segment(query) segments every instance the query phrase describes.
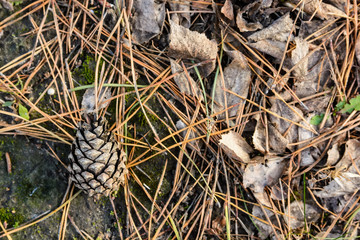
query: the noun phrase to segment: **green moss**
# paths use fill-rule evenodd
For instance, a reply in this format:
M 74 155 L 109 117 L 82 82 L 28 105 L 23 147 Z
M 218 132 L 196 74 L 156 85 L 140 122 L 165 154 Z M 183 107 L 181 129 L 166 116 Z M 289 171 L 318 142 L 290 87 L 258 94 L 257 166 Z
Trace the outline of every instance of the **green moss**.
M 78 68 L 74 70 L 73 74 L 76 78 L 76 79 L 80 84 L 85 85 L 93 84 L 95 80 L 96 61 L 93 56 L 88 54 L 89 55 L 79 57 L 82 58 L 84 58 L 82 65 Z M 102 66 L 104 62 L 105 61 L 101 60 L 100 61 L 99 69 L 101 69 Z
M 10 209 L 6 208 L 0 208 L 0 220 L 1 222 L 5 222 L 6 221 L 9 227 L 16 227 L 20 224 L 24 222 L 24 218 L 22 215 L 18 214 L 14 208 Z

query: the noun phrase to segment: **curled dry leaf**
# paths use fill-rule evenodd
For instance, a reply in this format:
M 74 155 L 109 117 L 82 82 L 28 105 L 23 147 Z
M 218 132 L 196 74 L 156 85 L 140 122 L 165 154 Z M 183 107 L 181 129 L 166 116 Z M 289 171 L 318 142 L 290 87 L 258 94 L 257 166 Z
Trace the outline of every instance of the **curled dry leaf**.
M 226 0 L 222 8 L 221 9 L 221 13 L 223 13 L 225 17 L 229 19 L 229 20 L 233 20 L 234 19 L 233 6 L 231 0 Z
M 248 39 L 255 42 L 266 39 L 275 41 L 286 42 L 288 39 L 290 35 L 293 24 L 293 20 L 290 18 L 289 14 L 285 14 L 285 15 L 276 20 L 275 22 L 266 28 L 256 32 L 248 37 Z
M 243 177 L 243 183 L 245 187 L 249 187 L 251 189 L 255 192 L 263 192 L 265 186 L 271 186 L 277 183 L 282 173 L 285 166 L 283 159 L 278 157 L 269 159 L 265 159 L 262 157 L 257 157 L 254 159 L 255 163 L 249 163 L 246 167 Z
M 132 37 L 137 43 L 141 44 L 147 42 L 158 34 L 160 33 L 165 17 L 165 3 L 157 3 L 153 0 L 134 0 L 133 5 L 134 12 L 131 24 L 132 24 Z
M 237 51 L 227 51 L 227 54 L 233 59 L 231 63 L 226 67 L 225 67 L 223 75 L 224 77 L 223 82 L 220 77 L 217 79 L 214 100 L 219 104 L 215 106 L 215 111 L 219 112 L 231 107 L 228 111 L 228 117 L 232 117 L 237 115 L 240 105 L 239 103 L 243 102 L 243 99 L 231 93 L 225 92 L 224 89 L 227 89 L 245 98 L 247 97 L 252 73 L 249 67 L 246 59 L 241 52 Z M 217 116 L 218 119 L 223 119 L 227 115 L 224 113 L 222 113 Z
M 172 73 L 174 74 L 176 73 L 180 73 L 175 76 L 174 75 L 174 80 L 182 93 L 185 94 L 192 96 L 196 96 L 198 98 L 202 100 L 203 96 L 200 89 L 196 83 L 191 76 L 186 74 L 181 66 L 175 61 L 171 59 L 170 60 Z
M 108 101 L 111 97 L 111 93 L 110 89 L 106 89 L 106 91 L 104 87 L 99 93 L 98 91 L 98 96 L 96 99 L 95 94 L 95 90 L 94 88 L 90 88 L 85 91 L 81 104 L 81 108 L 85 110 L 83 111 L 86 113 L 92 113 L 96 111 L 96 105 L 95 103 L 97 99 L 98 103 L 97 110 L 99 110 L 105 108 L 109 105 L 110 101 Z
M 220 135 L 222 138 L 219 142 L 220 146 L 229 157 L 242 162 L 246 163 L 250 162 L 250 158 L 249 153 L 250 153 L 254 152 L 252 148 L 239 133 L 232 131 L 228 132 L 230 133 Z
M 356 40 L 355 45 L 355 55 L 358 63 L 360 63 L 360 35 L 359 35 Z
M 272 207 L 271 206 L 270 200 L 268 195 L 265 191 L 261 192 L 254 192 L 253 190 L 253 194 L 257 201 L 261 204 L 268 207 Z
M 172 13 L 171 16 L 171 20 L 180 25 L 186 28 L 189 28 L 191 24 L 190 9 L 190 2 L 185 0 L 172 0 L 174 1 L 169 1 L 170 7 L 172 11 L 175 11 L 175 13 Z
M 318 209 L 314 206 L 310 204 L 306 203 L 302 201 L 293 201 L 286 209 L 284 218 L 286 223 L 291 229 L 295 229 L 299 228 L 304 227 L 305 224 L 304 219 L 304 211 L 306 214 L 306 222 L 309 223 L 316 222 L 320 217 L 320 213 Z M 288 215 L 290 212 L 290 216 Z
M 323 188 L 323 190 L 314 192 L 315 195 L 322 198 L 336 197 L 341 196 L 352 193 L 360 188 L 360 176 L 359 172 L 360 166 L 360 141 L 353 139 L 347 141 L 345 151 L 343 156 L 341 160 L 337 163 L 335 167 L 334 178 L 330 183 Z
M 347 17 L 345 13 L 339 9 L 332 5 L 326 3 L 321 0 L 292 0 L 293 3 L 298 4 L 303 10 L 305 12 L 312 16 L 313 15 L 321 19 L 327 19 L 337 17 Z
M 192 31 L 181 26 L 170 20 L 170 24 L 171 30 L 170 35 L 169 56 L 179 59 L 181 58 L 183 59 L 194 58 L 201 62 L 204 61 L 211 60 L 211 62 L 203 65 L 200 69 L 202 70 L 204 77 L 208 76 L 215 68 L 215 61 L 217 54 L 217 44 L 215 40 L 209 40 L 206 36 L 195 31 Z
M 302 78 L 306 76 L 308 73 L 308 60 L 307 55 L 309 52 L 309 43 L 305 40 L 297 37 L 295 38 L 296 48 L 292 51 L 291 56 L 292 63 L 296 66 L 293 73 L 298 79 L 302 80 Z
M 279 153 L 284 153 L 288 144 L 289 143 L 287 139 L 281 135 L 281 134 L 272 124 L 268 124 L 268 141 L 269 147 L 270 152 Z M 259 114 L 254 117 L 257 121 L 256 127 L 253 136 L 253 142 L 255 149 L 256 149 L 263 153 L 266 153 L 266 130 L 262 120 L 261 121 L 260 116 Z
M 291 123 L 294 122 L 298 123 L 302 120 L 300 116 L 304 116 L 301 110 L 296 107 L 292 106 L 291 105 L 292 109 L 286 105 L 283 101 L 276 99 L 272 99 L 271 102 L 272 102 L 272 106 L 270 110 L 272 112 L 284 118 L 290 120 L 288 121 L 277 117 L 272 114 L 269 116 L 270 120 L 270 121 L 280 133 L 283 136 L 287 139 L 289 143 L 293 143 L 297 141 L 298 139 L 298 128 L 295 124 Z M 293 150 L 292 147 L 287 147 L 291 150 Z
M 243 15 L 243 11 L 238 11 L 236 18 L 236 22 L 238 29 L 239 27 L 240 32 L 242 32 L 255 31 L 263 28 L 262 24 L 258 22 L 254 23 L 249 23 L 244 19 L 242 15 Z

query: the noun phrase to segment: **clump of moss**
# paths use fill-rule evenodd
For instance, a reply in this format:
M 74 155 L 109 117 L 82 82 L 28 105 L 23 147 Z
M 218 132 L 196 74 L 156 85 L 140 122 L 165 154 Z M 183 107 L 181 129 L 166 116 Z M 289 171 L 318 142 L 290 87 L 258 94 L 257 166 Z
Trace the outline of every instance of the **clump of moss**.
M 24 217 L 16 212 L 14 208 L 10 209 L 6 208 L 0 208 L 0 221 L 3 222 L 7 221 L 5 222 L 7 223 L 9 227 L 16 227 L 20 224 L 24 222 Z
M 96 64 L 96 60 L 91 55 L 87 55 L 82 57 L 84 58 L 82 65 L 78 68 L 74 70 L 74 76 L 79 79 L 77 79 L 80 84 L 84 85 L 93 84 L 95 80 L 95 74 Z M 100 64 L 99 69 L 101 69 L 103 62 L 103 60 L 100 60 Z

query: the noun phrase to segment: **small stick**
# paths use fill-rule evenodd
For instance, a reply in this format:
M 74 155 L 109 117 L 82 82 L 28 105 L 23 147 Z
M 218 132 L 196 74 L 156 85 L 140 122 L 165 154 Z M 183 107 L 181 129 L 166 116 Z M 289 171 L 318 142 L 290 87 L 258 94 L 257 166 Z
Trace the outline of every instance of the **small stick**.
M 5 154 L 7 166 L 7 170 L 10 175 L 12 172 L 11 160 L 10 156 L 8 152 L 5 153 Z

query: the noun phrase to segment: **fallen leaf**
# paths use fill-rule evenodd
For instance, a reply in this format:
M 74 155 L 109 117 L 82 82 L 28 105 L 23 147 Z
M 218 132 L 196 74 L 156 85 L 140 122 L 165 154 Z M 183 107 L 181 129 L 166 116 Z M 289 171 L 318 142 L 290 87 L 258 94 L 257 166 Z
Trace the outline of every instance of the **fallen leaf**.
M 176 13 L 171 13 L 171 20 L 180 25 L 186 28 L 189 28 L 191 24 L 190 9 L 190 2 L 185 0 L 174 0 L 169 2 L 171 10 L 175 12 Z
M 249 23 L 244 19 L 242 15 L 243 15 L 243 11 L 238 11 L 236 18 L 236 22 L 238 29 L 239 27 L 240 32 L 244 32 L 255 31 L 263 28 L 263 26 L 262 24 L 258 22 L 254 23 Z
M 265 208 L 263 208 L 265 212 L 265 214 L 261 208 L 257 206 L 254 206 L 252 210 L 252 215 L 253 215 L 257 218 L 253 218 L 254 223 L 255 223 L 259 230 L 259 238 L 263 239 L 267 239 L 270 235 L 274 235 L 273 229 L 271 225 L 270 224 L 276 224 L 277 222 L 276 217 L 273 212 Z M 269 218 L 271 222 L 268 224 L 268 220 Z M 267 223 L 264 223 L 265 220 Z M 264 221 L 259 220 L 260 219 Z
M 253 48 L 257 49 L 259 51 L 269 55 L 273 57 L 281 60 L 283 57 L 286 46 L 286 43 L 284 42 L 265 39 L 266 40 L 260 40 L 256 42 L 253 43 L 249 42 L 248 45 Z
M 320 157 L 321 153 L 316 146 L 311 146 L 301 151 L 301 155 L 300 153 L 301 159 L 300 166 L 308 166 L 315 162 L 316 159 Z M 298 141 L 301 142 L 305 141 L 314 137 L 314 133 L 301 127 L 298 127 Z M 310 123 L 312 118 L 315 114 L 311 114 L 304 119 L 307 121 L 303 121 L 299 123 L 304 126 L 308 126 L 308 123 Z M 300 149 L 308 145 L 308 142 L 304 142 L 306 143 L 299 144 L 298 148 Z
M 339 147 L 337 143 L 336 143 L 328 150 L 327 154 L 328 156 L 326 164 L 328 166 L 332 166 L 337 163 L 337 162 L 340 158 L 340 153 L 338 147 Z
M 244 163 L 247 163 L 251 161 L 249 154 L 253 152 L 252 148 L 239 133 L 232 131 L 228 132 L 230 133 L 220 135 L 222 138 L 219 142 L 220 146 L 229 157 Z
M 98 96 L 96 99 L 95 94 L 95 89 L 93 88 L 89 88 L 85 91 L 81 104 L 81 108 L 85 110 L 83 111 L 86 113 L 92 113 L 96 111 L 96 105 L 95 103 L 97 99 L 98 103 L 97 110 L 99 110 L 107 107 L 110 103 L 110 101 L 108 101 L 111 97 L 111 93 L 110 89 L 107 89 L 105 93 L 105 88 L 104 88 L 99 92 L 98 90 Z
M 18 112 L 19 110 L 19 115 L 23 118 L 27 120 L 29 120 L 29 114 L 27 108 L 23 106 L 23 105 L 19 103 L 19 107 Z
M 296 48 L 292 51 L 291 56 L 291 58 L 292 62 L 295 67 L 293 74 L 294 74 L 296 78 L 300 79 L 300 80 L 308 74 L 308 58 L 307 56 L 309 52 L 309 43 L 305 40 L 297 37 L 295 38 Z
M 226 67 L 225 66 L 223 74 L 224 78 L 222 82 L 221 76 L 217 78 L 214 100 L 219 104 L 215 106 L 215 112 L 219 112 L 231 107 L 228 111 L 228 117 L 232 117 L 238 114 L 238 110 L 241 105 L 239 104 L 245 100 L 233 94 L 224 91 L 224 89 L 230 90 L 238 95 L 242 96 L 243 98 L 247 98 L 249 86 L 251 81 L 252 72 L 248 66 L 248 62 L 241 52 L 237 51 L 228 51 L 227 54 L 233 59 L 231 63 Z M 219 120 L 225 118 L 226 113 L 224 112 L 216 116 Z
M 301 110 L 294 106 L 289 107 L 282 101 L 278 99 L 273 99 L 272 101 L 271 99 L 272 105 L 270 111 L 271 111 L 284 118 L 292 121 L 293 122 L 299 123 L 303 119 L 299 116 L 303 116 L 303 114 Z M 279 132 L 283 136 L 287 139 L 289 143 L 292 143 L 297 142 L 298 138 L 298 126 L 297 126 L 289 121 L 284 120 L 277 117 L 271 114 L 269 115 L 270 121 Z M 289 150 L 293 150 L 291 146 Z
M 306 223 L 312 223 L 317 221 L 320 217 L 320 213 L 318 209 L 314 206 L 309 204 L 302 201 L 294 201 L 289 205 L 288 205 L 284 213 L 285 213 L 284 219 L 286 223 L 291 229 L 295 229 L 304 227 L 305 224 L 304 219 L 304 211 L 306 214 Z M 290 216 L 288 215 L 290 212 Z
M 12 3 L 7 0 L 0 0 L 0 5 L 1 3 L 2 7 L 10 11 L 14 11 L 14 9 Z
M 303 10 L 305 12 L 312 16 L 313 15 L 321 19 L 327 19 L 337 17 L 345 17 L 346 19 L 347 15 L 344 12 L 334 6 L 330 4 L 325 3 L 321 0 L 293 0 L 291 1 L 295 4 L 299 4 L 299 5 Z
M 174 75 L 174 80 L 181 92 L 181 93 L 186 94 L 191 96 L 195 96 L 199 99 L 202 99 L 203 97 L 201 90 L 191 76 L 186 74 L 181 66 L 175 61 L 171 59 L 170 59 L 172 74 L 178 73 L 180 73 L 175 76 Z
M 344 154 L 340 161 L 336 164 L 334 174 L 334 179 L 320 191 L 315 191 L 314 194 L 319 197 L 324 198 L 337 197 L 352 193 L 360 188 L 360 176 L 359 172 L 360 166 L 360 141 L 353 139 L 347 141 Z
M 131 22 L 132 28 L 132 37 L 134 41 L 140 44 L 145 43 L 160 33 L 165 17 L 165 3 L 157 3 L 153 0 L 134 0 L 133 5 L 134 12 L 133 17 Z
M 253 161 L 246 166 L 245 171 L 243 175 L 243 181 L 244 187 L 247 187 L 251 189 L 255 192 L 263 192 L 265 186 L 271 186 L 277 183 L 282 174 L 285 164 L 283 161 L 283 158 L 276 157 L 274 158 L 264 159 L 264 157 L 256 157 Z
M 209 40 L 206 36 L 195 31 L 192 31 L 181 26 L 170 20 L 170 26 L 171 30 L 170 33 L 169 56 L 173 57 L 177 59 L 185 59 L 194 58 L 201 62 L 204 61 L 211 60 L 211 62 L 203 65 L 200 69 L 202 69 L 203 75 L 205 77 L 209 75 L 213 71 L 215 67 L 215 61 L 217 54 L 217 44 L 215 40 Z
M 253 190 L 253 194 L 256 200 L 261 204 L 268 207 L 272 207 L 271 206 L 270 200 L 268 195 L 265 191 L 261 192 L 254 192 Z
M 250 40 L 256 42 L 267 39 L 268 40 L 278 41 L 282 42 L 286 42 L 290 36 L 291 30 L 293 26 L 293 21 L 290 17 L 289 14 L 285 14 L 285 15 L 281 17 L 275 21 L 269 26 L 268 27 L 254 33 L 247 38 Z M 289 39 L 292 40 L 292 37 Z
M 226 0 L 222 8 L 221 9 L 221 13 L 223 13 L 225 17 L 229 19 L 229 20 L 233 20 L 234 19 L 233 6 L 231 0 Z
M 281 134 L 272 124 L 268 124 L 268 135 L 269 139 L 268 140 L 269 147 L 270 152 L 277 153 L 284 153 L 288 144 L 289 143 L 287 139 L 281 135 Z M 259 114 L 254 117 L 256 119 L 257 123 L 253 136 L 253 142 L 255 149 L 256 149 L 263 153 L 266 153 L 266 130 L 264 125 L 261 119 Z

